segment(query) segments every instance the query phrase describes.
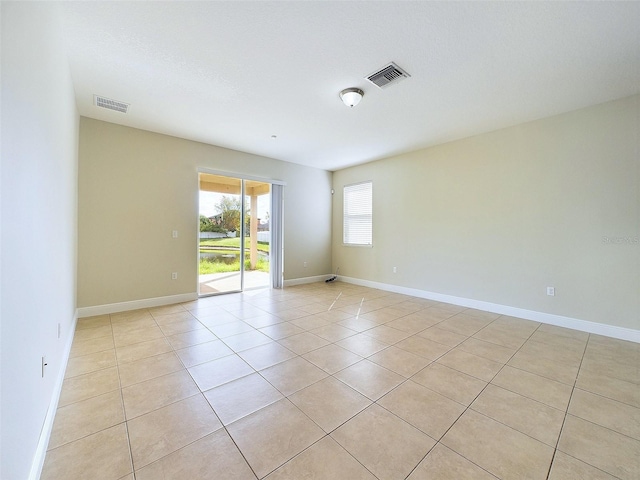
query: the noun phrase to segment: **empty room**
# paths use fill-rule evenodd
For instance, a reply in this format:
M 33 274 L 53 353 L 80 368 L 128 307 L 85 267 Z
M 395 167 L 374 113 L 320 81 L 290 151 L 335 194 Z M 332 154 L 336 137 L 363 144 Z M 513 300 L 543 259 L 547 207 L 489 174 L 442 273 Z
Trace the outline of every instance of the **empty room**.
M 218 1 L 1 1 L 0 334 L 0 479 L 5 480 L 361 480 L 593 480 L 640 479 L 640 2 Z

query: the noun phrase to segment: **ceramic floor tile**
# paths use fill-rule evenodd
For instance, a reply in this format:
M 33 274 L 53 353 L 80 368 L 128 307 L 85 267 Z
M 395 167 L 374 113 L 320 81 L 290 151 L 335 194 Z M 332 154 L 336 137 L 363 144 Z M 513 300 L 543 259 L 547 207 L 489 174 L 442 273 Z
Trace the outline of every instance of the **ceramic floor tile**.
M 438 359 L 436 363 L 452 368 L 487 382 L 491 381 L 503 366 L 503 364 L 475 355 L 459 349 L 455 348 Z
M 384 343 L 362 333 L 345 338 L 335 344 L 363 357 L 367 357 L 390 346 L 386 343 Z
M 305 331 L 307 331 L 322 327 L 331 324 L 331 321 L 324 318 L 316 314 L 311 315 L 307 316 L 301 318 L 292 320 L 290 323 L 299 327 Z
M 429 453 L 425 458 L 411 474 L 407 480 L 496 480 L 497 478 L 473 463 L 441 444 L 437 444 Z
M 428 365 L 431 361 L 425 358 L 406 351 L 402 349 L 391 346 L 369 357 L 367 359 L 407 378 L 413 375 Z
M 580 370 L 576 384 L 577 387 L 636 407 L 640 409 L 640 389 L 637 384 L 611 377 L 595 374 L 588 371 Z
M 527 341 L 528 337 L 516 332 L 509 331 L 508 329 L 491 324 L 473 335 L 474 338 L 506 347 L 514 349 L 518 349 Z
M 419 336 L 427 339 L 450 347 L 454 347 L 466 340 L 468 336 L 459 334 L 448 330 L 442 329 L 436 326 L 433 326 L 417 334 Z
M 595 424 L 571 415 L 567 415 L 558 446 L 558 450 L 623 480 L 637 480 L 640 476 L 640 441 L 636 440 Z
M 580 389 L 575 389 L 572 395 L 568 412 L 573 415 L 596 424 L 610 429 L 633 438 L 640 441 L 640 409 L 605 397 L 587 392 Z M 635 387 L 640 390 L 640 385 Z
M 213 340 L 215 341 L 208 342 L 177 350 L 176 353 L 186 368 L 191 367 L 233 354 L 235 353 L 220 340 Z
M 202 395 L 196 395 L 128 421 L 128 428 L 134 467 L 137 470 L 167 455 L 172 453 L 217 430 L 222 426 L 216 415 Z
M 534 439 L 498 422 L 471 410 L 467 410 L 442 439 L 441 443 L 498 477 L 502 479 L 523 479 L 542 480 L 546 479 L 552 459 L 554 449 Z
M 396 343 L 395 347 L 399 348 L 432 361 L 440 357 L 449 351 L 452 347 L 415 335 Z
M 148 480 L 229 478 L 246 480 L 294 478 L 343 479 L 408 479 L 510 479 L 543 478 L 549 471 L 549 479 L 640 479 L 640 388 L 640 347 L 636 343 L 350 284 L 321 282 L 278 290 L 268 289 L 204 298 L 177 305 L 78 319 L 42 478 L 135 480 Z M 561 448 L 551 456 L 556 441 Z
M 549 359 L 555 362 L 569 365 L 575 367 L 579 367 L 583 357 L 583 352 L 579 351 L 577 352 L 556 347 L 532 340 L 528 340 L 518 352 Z
M 265 334 L 274 340 L 280 340 L 290 336 L 298 334 L 305 331 L 301 328 L 286 322 L 276 324 L 261 328 L 259 331 Z
M 195 318 L 189 311 L 185 311 L 175 313 L 162 315 L 155 315 L 154 319 L 159 326 L 167 325 L 175 322 L 194 319 Z
M 386 344 L 392 345 L 407 338 L 411 335 L 404 331 L 393 328 L 386 325 L 381 325 L 379 326 L 363 332 L 363 333 L 383 343 L 388 343 Z
M 459 313 L 439 323 L 438 324 L 438 328 L 445 329 L 464 336 L 471 336 L 489 324 L 492 320 L 487 320 Z
M 516 352 L 516 349 L 505 347 L 488 342 L 483 341 L 472 337 L 461 343 L 457 348 L 466 352 L 503 364 L 507 363 Z
M 136 472 L 136 480 L 207 480 L 219 478 L 223 475 L 225 480 L 256 480 L 255 476 L 234 443 L 226 432 L 221 429 L 141 469 Z
M 372 320 L 368 320 L 358 317 L 354 317 L 338 322 L 337 325 L 347 328 L 356 332 L 360 333 L 380 325 L 378 323 Z
M 256 330 L 252 326 L 242 321 L 238 320 L 236 321 L 208 327 L 216 336 L 222 339 L 235 335 L 243 333 L 250 332 Z
M 110 322 L 109 324 L 97 327 L 88 328 L 80 329 L 76 329 L 74 336 L 74 340 L 85 340 L 94 338 L 98 338 L 106 336 L 109 337 L 113 335 L 113 334 Z
M 264 312 L 260 315 L 255 317 L 246 318 L 242 320 L 248 324 L 257 329 L 278 324 L 282 322 L 282 319 L 268 313 Z
M 73 377 L 76 376 L 115 366 L 116 364 L 116 359 L 115 350 L 111 349 L 82 356 L 71 358 L 68 361 L 65 373 L 65 378 Z
M 267 480 L 285 480 L 298 479 L 331 480 L 343 479 L 354 480 L 377 480 L 374 476 L 330 437 L 325 437 L 266 477 Z
M 433 363 L 412 377 L 412 380 L 459 403 L 469 406 L 480 392 L 486 387 L 487 383 L 481 380 L 445 366 L 435 363 Z
M 130 362 L 144 358 L 172 351 L 172 348 L 168 341 L 164 338 L 163 338 L 116 348 L 116 352 L 117 360 L 119 364 Z
M 163 325 L 159 327 L 165 336 L 170 336 L 176 334 L 205 328 L 205 326 L 194 318 L 186 320 L 181 320 L 167 324 Z
M 104 337 L 92 338 L 88 338 L 81 340 L 74 340 L 70 353 L 70 358 L 73 358 L 107 350 L 111 350 L 115 348 L 113 337 L 111 336 L 102 336 Z
M 586 337 L 581 339 L 568 337 L 563 335 L 559 335 L 539 330 L 531 335 L 530 340 L 543 343 L 566 351 L 570 351 L 575 353 L 584 352 L 587 341 Z
M 93 480 L 116 480 L 132 472 L 132 467 L 126 428 L 124 424 L 120 424 L 48 451 L 45 460 L 41 480 L 51 480 L 68 479 L 79 480 L 89 478 Z
M 118 372 L 116 367 L 111 367 L 106 369 L 65 379 L 62 388 L 58 405 L 60 407 L 91 398 L 120 388 Z
M 329 374 L 333 374 L 363 359 L 362 357 L 336 345 L 331 344 L 303 355 L 303 357 Z
M 241 358 L 256 370 L 260 370 L 292 358 L 296 356 L 296 354 L 276 342 L 272 342 L 243 351 L 238 354 Z
M 122 395 L 127 419 L 129 420 L 180 400 L 190 397 L 199 393 L 199 389 L 189 374 L 184 370 L 176 372 L 133 385 L 122 389 Z
M 162 338 L 165 336 L 162 330 L 157 325 L 152 327 L 147 327 L 124 334 L 120 335 L 114 334 L 114 342 L 116 347 L 121 347 L 134 344 L 157 339 Z
M 254 373 L 254 369 L 252 368 L 237 355 L 231 355 L 189 368 L 188 370 L 202 392 L 239 378 Z
M 76 325 L 76 331 L 87 328 L 102 327 L 102 326 L 111 325 L 111 320 L 109 315 L 100 315 L 98 316 L 86 317 L 78 319 Z
M 556 451 L 548 480 L 575 480 L 579 479 L 600 480 L 615 480 L 616 478 L 600 470 L 577 459 L 558 451 Z
M 564 412 L 523 396 L 493 385 L 488 385 L 486 389 L 481 393 L 471 406 L 472 409 L 555 448 L 565 416 Z
M 531 373 L 508 366 L 505 366 L 491 383 L 511 391 L 525 396 L 563 411 L 566 411 L 572 391 L 572 387 L 568 385 Z
M 325 431 L 329 433 L 371 404 L 370 400 L 336 379 L 329 377 L 291 395 L 288 399 Z
M 227 425 L 283 398 L 282 394 L 259 374 L 254 373 L 209 390 L 204 393 L 204 395 L 224 425 Z
M 133 362 L 120 365 L 119 370 L 121 386 L 125 387 L 164 375 L 182 370 L 183 366 L 178 357 L 172 351 L 155 356 L 146 358 Z
M 224 338 L 224 343 L 236 352 L 238 352 L 259 346 L 273 341 L 270 337 L 256 330 L 251 331 Z
M 436 442 L 431 438 L 378 405 L 374 404 L 365 410 L 333 432 L 331 436 L 354 457 L 377 477 L 381 480 L 393 480 L 406 478 L 409 474 L 435 444 Z
M 258 478 L 262 478 L 289 460 L 324 436 L 324 432 L 287 399 L 283 399 L 235 422 L 227 427 L 232 438 L 241 451 Z
M 439 439 L 451 426 L 465 410 L 465 406 L 443 396 L 412 381 L 408 381 L 380 399 L 377 403 L 430 436 L 435 439 Z
M 322 347 L 328 345 L 328 341 L 309 332 L 304 332 L 299 334 L 287 337 L 279 341 L 280 344 L 299 355 L 302 355 Z
M 410 315 L 396 319 L 386 323 L 387 326 L 409 333 L 411 335 L 418 333 L 438 323 L 438 321 L 424 316 L 420 313 L 415 313 Z
M 47 448 L 52 449 L 64 444 L 74 441 L 118 424 L 124 422 L 124 413 L 120 391 L 114 391 L 82 401 L 58 408 Z
M 218 339 L 215 335 L 206 329 L 199 329 L 201 330 L 196 330 L 173 335 L 166 338 L 175 350 L 182 349 L 187 347 L 212 341 Z
M 573 386 L 575 382 L 578 372 L 578 366 L 561 363 L 552 359 L 543 357 L 527 352 L 520 351 L 507 363 L 510 365 L 519 369 L 523 370 Z
M 157 324 L 151 315 L 143 318 L 127 320 L 119 322 L 112 323 L 113 336 L 122 336 L 134 333 L 134 334 L 142 331 L 148 328 L 152 329 L 157 328 Z
M 296 357 L 263 370 L 260 373 L 263 377 L 279 390 L 282 394 L 287 396 L 320 380 L 327 377 L 327 373 L 301 357 Z
M 367 397 L 374 401 L 386 394 L 405 380 L 405 378 L 398 374 L 367 360 L 363 360 L 335 374 L 335 377 L 342 381 Z
M 640 384 L 640 368 L 637 367 L 640 363 L 640 358 L 637 360 L 633 360 L 617 358 L 613 355 L 607 356 L 586 354 L 581 365 L 581 369 L 594 374 L 608 376 L 633 383 Z

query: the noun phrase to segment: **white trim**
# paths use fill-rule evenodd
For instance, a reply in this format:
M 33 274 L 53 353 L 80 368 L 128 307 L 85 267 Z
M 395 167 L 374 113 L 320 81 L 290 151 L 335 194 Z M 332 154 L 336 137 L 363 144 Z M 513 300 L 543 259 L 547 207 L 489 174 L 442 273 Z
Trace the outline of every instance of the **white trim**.
M 159 297 L 109 304 L 78 308 L 78 318 L 115 313 L 126 311 L 167 305 L 197 300 L 198 296 L 196 292 L 190 293 Z
M 229 177 L 241 179 L 246 180 L 255 181 L 286 186 L 286 182 L 279 180 L 268 178 L 250 175 L 242 174 L 241 173 L 212 169 L 204 167 L 198 167 L 198 173 L 202 173 Z
M 476 309 L 520 318 L 605 336 L 633 342 L 640 343 L 640 330 L 594 322 L 558 315 L 471 299 L 405 287 L 343 276 L 338 279 L 344 282 L 427 299 Z
M 70 352 L 72 346 L 78 318 L 78 311 L 77 308 L 69 331 L 68 336 L 60 361 L 60 366 L 45 419 L 43 425 L 34 457 L 29 475 L 28 480 L 36 480 L 40 479 L 52 430 L 64 380 Z
M 315 276 L 295 278 L 295 279 L 284 280 L 284 286 L 286 287 L 305 284 L 321 282 L 334 275 L 330 273 L 328 274 Z

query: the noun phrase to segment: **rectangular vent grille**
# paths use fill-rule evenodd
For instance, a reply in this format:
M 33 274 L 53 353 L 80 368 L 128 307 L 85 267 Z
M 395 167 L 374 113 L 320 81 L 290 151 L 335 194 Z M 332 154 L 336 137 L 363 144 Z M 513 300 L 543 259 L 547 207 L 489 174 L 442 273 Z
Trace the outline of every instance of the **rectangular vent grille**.
M 96 106 L 116 111 L 127 114 L 129 104 L 128 104 L 110 99 L 96 95 L 94 95 L 94 102 Z
M 380 88 L 384 88 L 405 78 L 411 77 L 406 71 L 405 71 L 392 62 L 388 65 L 367 77 L 368 80 Z

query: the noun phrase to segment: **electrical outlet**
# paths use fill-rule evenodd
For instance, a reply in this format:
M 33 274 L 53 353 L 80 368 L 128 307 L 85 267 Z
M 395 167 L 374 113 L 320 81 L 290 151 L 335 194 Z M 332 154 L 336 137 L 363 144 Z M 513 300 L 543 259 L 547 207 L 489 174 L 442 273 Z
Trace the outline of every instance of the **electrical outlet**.
M 307 262 L 305 262 L 307 261 L 303 262 L 303 267 L 306 268 L 307 266 Z
M 547 287 L 547 295 L 550 296 L 555 296 L 555 287 Z
M 397 272 L 397 268 L 395 265 L 392 270 L 395 275 Z
M 178 274 L 177 272 L 173 272 L 171 275 L 172 280 L 177 280 L 178 278 Z
M 172 233 L 172 238 L 178 238 L 178 232 L 177 230 L 173 230 Z

